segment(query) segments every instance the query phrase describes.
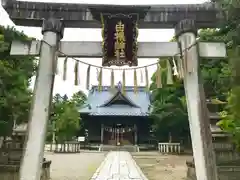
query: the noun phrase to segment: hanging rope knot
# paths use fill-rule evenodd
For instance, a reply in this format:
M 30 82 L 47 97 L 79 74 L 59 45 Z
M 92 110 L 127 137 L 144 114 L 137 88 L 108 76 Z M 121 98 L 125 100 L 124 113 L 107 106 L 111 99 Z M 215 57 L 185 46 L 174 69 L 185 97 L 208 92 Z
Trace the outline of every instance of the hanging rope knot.
M 123 85 L 122 90 L 124 94 L 125 92 L 125 70 L 129 71 L 133 70 L 134 72 L 134 90 L 136 94 L 137 88 L 137 70 L 140 69 L 140 70 L 144 68 L 145 72 L 146 90 L 148 90 L 149 82 L 148 71 L 148 67 L 155 66 L 157 65 L 156 79 L 157 87 L 160 88 L 162 87 L 162 80 L 161 73 L 162 73 L 159 61 L 155 63 L 150 64 L 143 66 L 135 67 L 131 68 L 120 68 L 122 69 L 117 68 L 105 67 L 99 66 L 82 61 L 73 57 L 70 58 L 75 61 L 74 74 L 75 72 L 75 76 L 74 85 L 78 85 L 80 80 L 79 75 L 79 63 L 84 64 L 88 66 L 87 73 L 86 84 L 86 88 L 89 89 L 90 83 L 90 71 L 91 67 L 94 67 L 101 70 L 98 73 L 97 78 L 99 85 L 99 91 L 101 91 L 103 71 L 104 69 L 112 71 L 111 72 L 111 86 L 113 89 L 114 85 L 114 71 L 119 71 L 119 70 L 123 71 L 122 77 L 123 79 Z M 173 68 L 171 68 L 171 64 L 172 63 L 168 62 L 167 67 L 168 71 L 167 78 L 167 84 L 172 84 L 172 69 L 174 75 L 178 75 L 181 78 L 183 78 L 183 70 L 185 69 L 186 61 L 189 57 L 186 57 L 186 55 L 183 55 L 183 52 L 186 52 L 199 43 L 195 41 L 195 43 L 188 47 L 183 50 L 181 45 L 179 42 L 179 46 L 180 52 L 175 55 L 176 57 L 180 57 L 181 58 L 177 60 L 177 66 L 174 58 L 174 56 L 172 61 L 173 63 Z M 42 39 L 41 43 L 44 43 L 52 47 L 51 49 L 55 51 L 56 61 L 53 67 L 54 68 L 56 68 L 56 73 L 57 71 L 57 65 L 58 55 L 61 54 L 61 56 L 65 56 L 64 62 L 63 65 L 63 80 L 67 80 L 67 71 L 68 69 L 67 64 L 69 59 L 68 55 L 60 51 L 56 46 L 54 47 L 50 45 L 50 44 L 43 40 Z M 142 71 L 140 72 L 141 78 L 141 83 L 143 83 L 143 78 Z M 117 53 L 117 57 L 119 60 L 120 56 L 119 53 Z M 187 66 L 190 67 L 192 66 L 188 62 Z M 187 70 L 191 73 L 190 68 L 190 69 Z M 127 64 L 130 66 L 131 67 L 131 64 Z

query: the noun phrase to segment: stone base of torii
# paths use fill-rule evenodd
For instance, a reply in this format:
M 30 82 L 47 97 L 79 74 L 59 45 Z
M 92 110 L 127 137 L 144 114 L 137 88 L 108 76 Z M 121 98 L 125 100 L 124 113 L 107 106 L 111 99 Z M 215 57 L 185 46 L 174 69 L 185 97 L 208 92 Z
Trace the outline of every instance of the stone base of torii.
M 175 27 L 178 43 L 164 43 L 164 46 L 158 45 L 157 47 L 151 48 L 150 47 L 146 53 L 144 46 L 137 52 L 143 56 L 152 57 L 152 55 L 147 53 L 151 52 L 157 57 L 167 56 L 162 54 L 161 49 L 167 46 L 171 46 L 174 48 L 169 48 L 167 52 L 169 53 L 181 50 L 183 64 L 184 84 L 187 102 L 189 122 L 191 134 L 193 151 L 195 162 L 197 180 L 218 180 L 217 170 L 215 160 L 212 144 L 208 113 L 205 98 L 199 65 L 199 56 L 205 58 L 226 58 L 226 53 L 225 46 L 221 44 L 199 44 L 199 47 L 196 43 L 196 37 L 198 21 L 192 19 L 186 15 L 187 9 L 185 11 L 185 16 L 176 22 Z M 43 36 L 43 40 L 47 43 L 41 43 L 41 47 L 35 46 L 35 50 L 33 46 L 24 46 L 27 50 L 22 52 L 18 50 L 24 48 L 21 45 L 13 44 L 11 54 L 18 55 L 26 55 L 26 51 L 31 52 L 35 55 L 40 53 L 39 67 L 35 84 L 33 100 L 29 122 L 28 132 L 25 152 L 21 168 L 20 179 L 23 180 L 40 180 L 40 167 L 42 162 L 45 139 L 50 106 L 56 68 L 56 50 L 64 43 L 60 43 L 61 38 L 63 37 L 64 21 L 56 18 L 44 19 L 42 28 Z M 73 51 L 65 50 L 71 46 L 69 42 L 68 47 L 64 46 L 60 47 L 64 49 L 65 53 L 74 55 Z M 97 53 L 96 47 L 101 48 L 95 43 L 96 46 L 91 45 L 87 51 L 94 49 Z M 84 49 L 84 44 L 78 46 L 78 50 Z M 10 7 L 15 1 L 11 1 L 12 4 L 8 3 Z M 26 12 L 28 7 L 24 7 Z M 16 22 L 21 22 L 19 18 Z M 18 8 L 17 4 L 13 7 Z M 89 54 L 88 57 L 94 57 Z M 38 3 L 39 7 L 42 3 Z M 81 44 L 79 41 L 75 43 Z M 7 6 L 6 1 L 4 6 Z M 208 46 L 212 48 L 207 49 Z M 81 53 L 87 53 L 85 51 Z

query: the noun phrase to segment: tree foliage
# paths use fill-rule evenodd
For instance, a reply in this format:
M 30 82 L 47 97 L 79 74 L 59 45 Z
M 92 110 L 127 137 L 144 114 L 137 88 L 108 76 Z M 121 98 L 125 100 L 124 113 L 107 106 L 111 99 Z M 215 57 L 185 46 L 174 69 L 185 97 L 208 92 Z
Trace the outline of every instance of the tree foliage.
M 22 33 L 18 32 L 13 28 L 5 28 L 0 26 L 0 75 L 1 73 L 0 80 L 0 132 L 5 135 L 10 133 L 14 122 L 19 123 L 28 120 L 28 115 L 31 99 L 31 90 L 28 89 L 30 82 L 30 80 L 34 73 L 36 65 L 33 57 L 27 56 L 21 57 L 19 56 L 15 57 L 10 55 L 10 45 L 13 40 L 25 41 L 30 39 Z
M 189 130 L 187 118 L 185 98 L 184 95 L 184 90 L 183 85 L 181 81 L 175 77 L 174 79 L 175 83 L 172 85 L 167 85 L 167 68 L 166 64 L 167 59 L 162 60 L 160 61 L 161 71 L 161 75 L 163 87 L 160 89 L 156 89 L 156 72 L 152 77 L 153 82 L 151 85 L 150 90 L 152 90 L 152 110 L 151 115 L 153 119 L 153 129 L 155 136 L 158 140 L 162 140 L 164 141 L 168 140 L 170 133 L 172 141 L 179 140 L 179 137 L 185 137 Z
M 28 121 L 29 112 L 31 103 L 32 93 L 31 89 L 28 88 L 31 82 L 31 77 L 35 74 L 36 66 L 36 61 L 33 57 L 27 56 L 10 56 L 10 46 L 11 42 L 16 40 L 21 41 L 31 40 L 30 38 L 12 28 L 8 28 L 0 27 L 0 88 L 0 135 L 7 135 L 11 133 L 12 127 L 14 123 L 20 123 Z M 79 113 L 77 108 L 83 104 L 86 99 L 86 97 L 83 92 L 79 91 L 73 95 L 70 100 L 66 95 L 62 96 L 58 94 L 54 96 L 52 104 L 52 112 L 51 112 L 49 128 L 52 130 L 54 125 L 57 136 L 59 140 L 67 140 L 71 138 L 75 135 L 77 130 L 79 130 L 80 126 L 80 119 Z M 55 122 L 55 124 L 51 122 Z
M 226 131 L 232 134 L 233 140 L 240 149 L 240 110 L 239 112 L 240 106 L 240 60 L 239 62 L 240 54 L 240 25 L 239 27 L 240 21 L 240 13 L 239 15 L 240 1 L 238 0 L 221 0 L 216 2 L 221 6 L 225 16 L 225 21 L 220 30 L 219 31 L 224 38 L 226 43 L 228 46 L 228 60 L 230 63 L 230 67 L 232 78 L 228 80 L 231 82 L 231 87 L 227 94 L 227 101 L 228 103 L 225 109 L 221 112 L 222 120 L 218 124 Z
M 51 138 L 53 130 L 55 131 L 56 137 L 58 141 L 59 142 L 63 141 L 70 140 L 74 137 L 79 130 L 81 126 L 80 115 L 78 111 L 78 107 L 82 105 L 85 102 L 86 98 L 85 94 L 80 91 L 76 93 L 69 99 L 67 95 L 61 96 L 60 94 L 56 94 L 53 98 L 52 107 L 52 112 L 50 117 L 50 121 L 48 138 Z
M 221 27 L 217 29 L 209 29 L 201 30 L 198 36 L 200 41 L 225 42 L 227 47 L 228 58 L 223 60 L 215 59 L 201 59 L 200 66 L 206 95 L 208 99 L 217 99 L 223 101 L 227 101 L 227 105 L 221 113 L 223 119 L 217 124 L 233 135 L 233 139 L 240 147 L 240 87 L 240 60 L 239 62 L 240 54 L 240 25 L 240 13 L 239 15 L 240 4 L 240 0 L 220 0 L 216 2 L 222 10 L 222 13 L 225 18 L 221 25 Z M 178 116 L 176 119 L 170 114 L 174 114 L 177 108 L 180 107 L 183 112 L 184 108 L 175 101 L 178 97 L 184 97 L 184 93 L 180 95 L 176 92 L 181 92 L 181 88 L 178 85 L 179 82 L 175 82 L 172 87 L 165 87 L 161 89 L 156 89 L 155 85 L 151 85 L 153 92 L 153 113 L 156 113 L 157 121 L 153 124 L 157 126 L 159 131 L 170 131 L 169 124 L 174 124 L 173 126 L 178 127 L 176 126 L 182 127 L 176 122 L 180 122 Z M 165 119 L 165 123 L 161 123 L 161 127 L 158 122 L 164 122 Z M 153 76 L 153 84 L 155 84 L 155 80 Z M 186 115 L 184 119 L 188 119 Z M 176 123 L 169 123 L 173 121 Z M 186 107 L 184 112 L 186 113 Z M 172 91 L 174 88 L 175 92 Z

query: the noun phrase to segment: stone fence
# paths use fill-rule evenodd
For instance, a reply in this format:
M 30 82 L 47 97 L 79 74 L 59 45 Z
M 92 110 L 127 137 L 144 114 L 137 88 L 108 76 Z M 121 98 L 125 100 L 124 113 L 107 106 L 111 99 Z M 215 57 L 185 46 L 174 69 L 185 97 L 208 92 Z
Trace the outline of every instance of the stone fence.
M 219 179 L 220 180 L 238 180 L 240 176 L 240 166 L 234 165 L 226 165 L 222 166 L 217 166 L 218 173 Z M 187 176 L 186 180 L 194 180 L 198 179 L 196 177 L 195 167 L 193 163 L 194 162 L 187 161 L 188 170 L 187 171 Z
M 20 164 L 0 164 L 0 180 L 19 180 L 19 176 Z M 50 169 L 51 161 L 44 161 L 42 165 L 41 178 L 40 180 L 50 180 Z
M 160 153 L 173 154 L 180 154 L 181 150 L 181 144 L 179 143 L 158 143 L 158 150 Z
M 64 142 L 66 143 L 58 144 L 45 144 L 45 151 L 53 152 L 58 153 L 79 153 L 80 151 L 80 143 L 78 142 Z

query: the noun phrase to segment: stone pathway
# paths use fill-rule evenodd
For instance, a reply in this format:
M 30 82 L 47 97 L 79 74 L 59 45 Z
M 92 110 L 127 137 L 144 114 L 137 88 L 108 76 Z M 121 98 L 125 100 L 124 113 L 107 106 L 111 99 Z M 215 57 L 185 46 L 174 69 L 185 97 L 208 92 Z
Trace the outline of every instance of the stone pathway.
M 138 166 L 134 160 L 129 152 L 119 151 L 113 151 L 108 153 L 105 159 L 97 170 L 94 174 L 91 180 L 147 180 L 147 179 Z

